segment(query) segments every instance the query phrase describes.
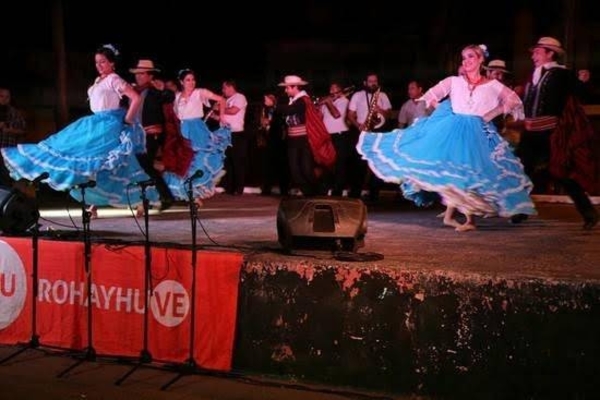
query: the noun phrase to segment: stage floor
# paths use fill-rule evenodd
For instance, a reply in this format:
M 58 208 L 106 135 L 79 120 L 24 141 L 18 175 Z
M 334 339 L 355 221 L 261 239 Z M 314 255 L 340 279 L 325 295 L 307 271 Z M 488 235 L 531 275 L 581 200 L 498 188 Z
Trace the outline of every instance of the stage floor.
M 570 280 L 600 280 L 600 249 L 598 245 L 599 227 L 591 231 L 581 230 L 582 223 L 572 204 L 536 202 L 540 214 L 519 225 L 510 224 L 508 220 L 500 218 L 478 219 L 478 231 L 460 233 L 442 225 L 441 219 L 435 216 L 443 209 L 439 207 L 418 208 L 400 199 L 394 193 L 388 193 L 377 206 L 368 206 L 368 229 L 365 239 L 365 246 L 359 249 L 359 253 L 377 253 L 384 257 L 378 261 L 337 261 L 332 251 L 298 249 L 286 255 L 277 241 L 276 222 L 280 198 L 248 194 L 237 196 L 218 194 L 206 200 L 199 212 L 199 222 L 197 228 L 197 243 L 200 249 L 243 252 L 249 262 L 311 263 L 317 265 L 335 265 L 384 267 L 420 271 L 487 275 L 510 278 L 536 278 Z M 143 243 L 144 218 L 134 218 L 130 210 L 123 209 L 101 208 L 97 219 L 92 219 L 90 226 L 94 242 L 110 241 Z M 151 211 L 149 219 L 150 242 L 163 246 L 189 246 L 192 242 L 189 208 L 183 202 L 160 214 Z M 81 208 L 76 203 L 60 204 L 55 200 L 46 207 L 42 198 L 40 204 L 43 239 L 79 240 L 80 235 L 73 235 L 81 226 Z

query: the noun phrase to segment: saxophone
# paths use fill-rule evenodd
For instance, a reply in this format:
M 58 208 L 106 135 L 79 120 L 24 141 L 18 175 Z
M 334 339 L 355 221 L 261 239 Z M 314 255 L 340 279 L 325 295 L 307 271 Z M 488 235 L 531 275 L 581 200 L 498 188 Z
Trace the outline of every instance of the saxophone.
M 385 122 L 385 117 L 380 113 L 376 111 L 378 99 L 381 92 L 381 88 L 379 86 L 376 91 L 375 91 L 369 104 L 368 113 L 364 124 L 365 126 L 365 131 L 372 131 L 373 129 L 377 129 L 381 127 Z

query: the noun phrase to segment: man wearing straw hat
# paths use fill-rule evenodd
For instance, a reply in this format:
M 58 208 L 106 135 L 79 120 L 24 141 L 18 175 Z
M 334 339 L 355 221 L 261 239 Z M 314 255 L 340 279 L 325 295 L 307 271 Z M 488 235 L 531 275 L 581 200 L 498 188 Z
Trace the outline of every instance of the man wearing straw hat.
M 304 196 L 322 195 L 324 190 L 322 179 L 323 169 L 331 170 L 335 164 L 336 154 L 330 137 L 322 120 L 322 116 L 313 103 L 304 88 L 308 83 L 298 76 L 288 74 L 278 86 L 283 87 L 289 99 L 289 104 L 278 104 L 277 110 L 285 117 L 288 128 L 287 134 L 289 167 L 292 181 L 302 192 Z
M 490 61 L 489 61 L 488 65 L 483 67 L 486 71 L 486 75 L 488 79 L 495 79 L 503 83 L 505 82 L 505 74 L 511 73 L 507 70 L 506 61 L 499 59 L 495 59 Z
M 600 217 L 587 195 L 599 190 L 596 161 L 591 146 L 596 137 L 590 123 L 574 95 L 575 83 L 575 75 L 557 60 L 566 53 L 559 41 L 552 37 L 542 37 L 530 48 L 531 58 L 535 67 L 530 82 L 527 83 L 523 100 L 526 117 L 518 151 L 527 173 L 536 187 L 544 192 L 552 181 L 558 183 L 572 200 L 583 219 L 583 228 L 587 230 L 593 228 L 598 222 Z M 516 223 L 526 219 L 518 214 L 511 219 Z
M 136 83 L 134 87 L 141 96 L 143 100 L 139 110 L 138 121 L 142 124 L 146 137 L 146 153 L 137 154 L 138 161 L 147 174 L 155 181 L 156 188 L 159 193 L 161 201 L 160 211 L 170 208 L 174 200 L 173 196 L 162 176 L 154 167 L 154 162 L 156 157 L 164 142 L 165 138 L 163 105 L 174 101 L 174 96 L 173 92 L 164 88 L 164 82 L 157 88 L 156 74 L 161 71 L 155 67 L 153 60 L 144 59 L 140 59 L 135 67 L 128 70 L 134 75 Z
M 492 59 L 487 65 L 483 67 L 486 72 L 486 77 L 491 80 L 495 79 L 514 90 L 514 87 L 508 83 L 508 80 L 506 75 L 512 73 L 507 69 L 507 65 L 505 61 L 501 59 Z M 511 115 L 501 115 L 495 117 L 493 121 L 503 138 L 507 140 L 511 145 L 516 147 L 518 145 L 520 138 L 520 131 L 515 129 L 510 129 L 507 125 L 511 124 L 506 122 L 515 120 Z

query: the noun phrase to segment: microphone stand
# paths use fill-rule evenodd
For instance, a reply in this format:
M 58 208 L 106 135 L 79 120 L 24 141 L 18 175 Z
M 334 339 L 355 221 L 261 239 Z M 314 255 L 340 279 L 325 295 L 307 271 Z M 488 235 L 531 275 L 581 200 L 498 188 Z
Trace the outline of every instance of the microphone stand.
M 194 201 L 193 188 L 193 181 L 203 175 L 203 171 L 199 170 L 183 182 L 187 185 L 187 193 L 189 205 L 191 224 L 192 243 L 191 248 L 192 253 L 191 258 L 192 278 L 191 285 L 190 325 L 189 348 L 189 355 L 187 360 L 179 368 L 179 374 L 163 385 L 160 389 L 165 390 L 170 386 L 181 378 L 186 375 L 192 375 L 198 371 L 198 367 L 194 358 L 195 348 L 195 332 L 196 310 L 196 275 L 197 253 L 197 231 L 198 207 Z
M 96 187 L 96 181 L 90 181 L 76 186 L 73 188 L 79 188 L 81 192 L 81 205 L 84 247 L 84 268 L 86 276 L 87 314 L 87 346 L 82 352 L 81 359 L 57 375 L 57 378 L 62 377 L 79 365 L 86 361 L 96 361 L 96 352 L 93 346 L 92 301 L 92 296 L 91 292 L 92 288 L 91 251 L 91 241 L 90 230 L 91 212 L 87 210 L 85 199 L 85 189 Z
M 37 332 L 37 300 L 39 288 L 38 286 L 39 274 L 38 276 L 39 260 L 38 246 L 39 240 L 39 211 L 38 194 L 39 188 L 38 183 L 49 177 L 48 173 L 44 172 L 30 184 L 34 187 L 34 204 L 35 208 L 34 212 L 35 218 L 34 224 L 31 230 L 32 238 L 32 291 L 31 289 L 32 297 L 31 331 L 31 337 L 28 343 L 23 347 L 15 352 L 0 360 L 0 365 L 29 349 L 37 349 L 40 345 L 39 336 Z M 15 193 L 15 189 L 13 188 L 11 193 Z
M 153 359 L 148 347 L 148 323 L 150 303 L 152 294 L 152 282 L 151 267 L 152 263 L 151 252 L 151 247 L 149 237 L 149 201 L 146 194 L 146 187 L 156 184 L 152 179 L 147 181 L 137 183 L 141 189 L 141 196 L 144 213 L 144 240 L 145 262 L 144 285 L 145 301 L 143 317 L 143 347 L 140 354 L 138 363 L 129 371 L 115 382 L 115 385 L 119 386 L 134 372 L 145 363 L 151 363 Z

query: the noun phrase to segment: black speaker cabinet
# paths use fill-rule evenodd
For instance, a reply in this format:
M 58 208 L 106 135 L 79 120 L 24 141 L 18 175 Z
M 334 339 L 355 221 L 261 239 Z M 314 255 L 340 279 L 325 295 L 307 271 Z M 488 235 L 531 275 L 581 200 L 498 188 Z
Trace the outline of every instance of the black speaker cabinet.
M 282 247 L 288 251 L 293 248 L 305 248 L 355 251 L 360 247 L 364 246 L 364 240 L 367 230 L 367 209 L 363 202 L 358 199 L 338 197 L 283 198 L 279 205 L 277 217 L 277 228 L 278 240 Z
M 39 216 L 39 212 L 37 209 L 35 199 L 27 197 L 19 191 L 4 187 L 0 187 L 0 231 L 7 236 L 14 235 L 26 234 L 29 229 L 33 228 Z

